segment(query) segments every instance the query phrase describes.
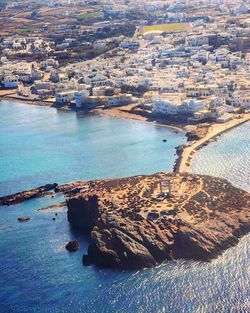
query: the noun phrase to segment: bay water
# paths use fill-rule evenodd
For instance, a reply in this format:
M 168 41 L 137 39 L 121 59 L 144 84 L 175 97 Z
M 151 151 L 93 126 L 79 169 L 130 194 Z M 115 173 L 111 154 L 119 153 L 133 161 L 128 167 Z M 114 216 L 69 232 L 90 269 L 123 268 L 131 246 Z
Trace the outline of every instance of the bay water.
M 86 253 L 89 239 L 70 227 L 67 221 L 66 209 L 37 211 L 39 209 L 63 201 L 63 197 L 59 195 L 53 198 L 34 199 L 18 205 L 0 207 L 0 312 L 35 313 L 70 312 L 151 312 L 250 312 L 250 306 L 250 236 L 245 236 L 237 246 L 226 251 L 222 256 L 210 263 L 183 261 L 167 262 L 155 268 L 135 272 L 100 269 L 93 266 L 84 267 L 81 262 L 82 253 Z M 176 156 L 174 147 L 185 142 L 185 135 L 169 129 L 135 121 L 96 116 L 79 117 L 74 113 L 63 113 L 50 108 L 4 102 L 0 102 L 0 194 L 4 195 L 52 182 L 63 183 L 71 180 L 129 176 L 139 174 L 148 174 L 160 171 L 171 171 Z M 250 140 L 249 136 L 250 124 L 248 123 L 225 134 L 215 142 L 200 151 L 193 165 L 193 170 L 198 173 L 226 177 L 236 185 L 249 190 L 249 184 Z M 81 245 L 79 251 L 70 254 L 63 246 L 71 239 L 78 239 Z M 24 223 L 16 222 L 18 216 L 31 216 L 31 221 Z M 162 139 L 168 139 L 165 144 Z

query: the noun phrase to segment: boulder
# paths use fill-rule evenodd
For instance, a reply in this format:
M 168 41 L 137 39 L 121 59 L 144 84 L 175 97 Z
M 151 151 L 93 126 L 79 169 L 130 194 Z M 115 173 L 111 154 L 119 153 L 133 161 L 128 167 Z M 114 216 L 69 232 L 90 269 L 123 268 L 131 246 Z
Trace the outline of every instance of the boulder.
M 147 219 L 150 220 L 155 220 L 159 218 L 159 213 L 155 212 L 150 212 L 149 214 L 148 212 Z
M 69 241 L 65 246 L 65 247 L 68 251 L 73 252 L 78 250 L 80 246 L 77 240 L 72 240 L 74 241 Z
M 191 132 L 187 132 L 186 135 L 188 141 L 195 141 L 200 139 L 200 136 L 194 131 L 189 131 Z
M 20 217 L 16 219 L 20 222 L 26 222 L 32 219 L 29 217 Z

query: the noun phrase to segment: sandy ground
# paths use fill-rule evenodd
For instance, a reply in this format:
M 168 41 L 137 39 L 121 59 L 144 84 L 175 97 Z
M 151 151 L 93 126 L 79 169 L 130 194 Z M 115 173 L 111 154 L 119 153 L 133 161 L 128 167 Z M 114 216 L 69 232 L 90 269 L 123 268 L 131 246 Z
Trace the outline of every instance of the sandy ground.
M 0 97 L 2 97 L 14 94 L 18 91 L 15 89 L 9 89 L 7 90 L 0 90 Z
M 0 100 L 7 101 L 12 101 L 16 103 L 19 103 L 32 105 L 47 106 L 51 106 L 54 102 L 55 101 L 53 97 L 53 99 L 49 99 L 45 101 L 40 100 L 35 100 L 28 98 L 20 96 L 17 94 L 16 93 L 16 89 L 14 92 L 7 94 L 3 95 L 3 98 L 1 99 Z M 1 98 L 1 93 L 0 96 Z
M 207 135 L 201 139 L 197 141 L 195 141 L 192 145 L 185 148 L 182 154 L 182 157 L 181 162 L 179 168 L 179 172 L 188 172 L 188 173 L 192 172 L 191 164 L 194 159 L 197 152 L 202 146 L 207 144 L 218 136 L 225 132 L 229 130 L 250 120 L 250 113 L 247 113 L 238 118 L 234 118 L 234 119 L 222 124 L 212 124 L 208 131 Z
M 131 104 L 131 105 L 120 107 L 115 107 L 107 109 L 99 108 L 94 110 L 95 113 L 98 113 L 104 115 L 110 116 L 116 118 L 132 119 L 157 125 L 157 126 L 166 127 L 174 129 L 178 131 L 182 131 L 186 130 L 183 127 L 179 126 L 171 125 L 166 122 L 167 123 L 162 123 L 158 121 L 149 121 L 147 117 L 137 114 L 133 113 L 130 111 L 135 105 L 136 104 Z

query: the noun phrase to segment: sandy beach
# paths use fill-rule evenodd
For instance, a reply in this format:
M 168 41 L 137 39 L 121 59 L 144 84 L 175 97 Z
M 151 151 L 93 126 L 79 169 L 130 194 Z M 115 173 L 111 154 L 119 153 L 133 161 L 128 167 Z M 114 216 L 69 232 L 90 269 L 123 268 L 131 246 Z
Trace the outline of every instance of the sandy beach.
M 149 119 L 148 117 L 138 114 L 134 113 L 131 110 L 135 107 L 135 103 L 130 105 L 110 108 L 109 109 L 99 108 L 95 109 L 94 112 L 99 114 L 108 116 L 116 118 L 130 119 L 152 124 L 152 123 L 158 126 L 171 128 L 176 130 L 177 131 L 185 131 L 185 130 L 184 126 L 178 125 L 173 125 L 166 120 L 162 119 L 152 119 L 154 118 Z
M 0 98 L 0 100 L 7 101 L 12 101 L 16 103 L 26 104 L 30 105 L 47 106 L 52 106 L 54 102 L 54 99 L 40 100 L 23 97 L 18 95 L 15 90 L 15 92 L 14 92 L 7 94 L 1 94 L 0 92 L 0 97 L 2 96 L 2 98 Z
M 15 89 L 7 89 L 9 90 L 3 89 L 5 90 L 0 90 L 0 97 L 5 97 L 11 95 L 16 94 L 17 90 Z

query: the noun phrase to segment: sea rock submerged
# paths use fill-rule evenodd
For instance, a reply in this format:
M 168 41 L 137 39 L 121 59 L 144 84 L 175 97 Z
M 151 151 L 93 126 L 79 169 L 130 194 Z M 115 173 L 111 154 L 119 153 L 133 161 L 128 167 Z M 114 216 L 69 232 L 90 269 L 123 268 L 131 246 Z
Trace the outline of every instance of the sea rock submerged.
M 138 269 L 146 267 L 151 267 L 162 261 L 182 258 L 197 260 L 208 261 L 218 256 L 224 250 L 238 243 L 238 238 L 249 232 L 250 228 L 250 195 L 245 191 L 235 188 L 226 180 L 212 177 L 180 173 L 173 174 L 159 173 L 148 176 L 138 176 L 120 179 L 100 180 L 77 183 L 78 192 L 70 193 L 69 185 L 64 187 L 67 198 L 68 219 L 72 226 L 90 232 L 91 238 L 87 255 L 83 256 L 83 264 L 95 264 L 99 266 L 113 267 L 125 269 Z

